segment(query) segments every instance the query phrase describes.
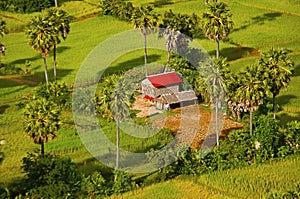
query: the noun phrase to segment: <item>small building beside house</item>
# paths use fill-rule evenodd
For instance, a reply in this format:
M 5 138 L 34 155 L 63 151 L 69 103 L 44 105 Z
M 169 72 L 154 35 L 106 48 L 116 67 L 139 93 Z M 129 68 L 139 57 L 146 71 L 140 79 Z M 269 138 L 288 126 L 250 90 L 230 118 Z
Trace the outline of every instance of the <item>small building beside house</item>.
M 163 73 L 155 75 L 147 76 L 141 83 L 142 89 L 142 93 L 145 98 L 154 102 L 157 109 L 163 109 L 167 103 L 171 108 L 177 106 L 182 106 L 190 104 L 194 104 L 197 102 L 197 98 L 193 90 L 183 91 L 181 90 L 181 86 L 183 82 L 176 72 L 166 72 L 168 73 Z

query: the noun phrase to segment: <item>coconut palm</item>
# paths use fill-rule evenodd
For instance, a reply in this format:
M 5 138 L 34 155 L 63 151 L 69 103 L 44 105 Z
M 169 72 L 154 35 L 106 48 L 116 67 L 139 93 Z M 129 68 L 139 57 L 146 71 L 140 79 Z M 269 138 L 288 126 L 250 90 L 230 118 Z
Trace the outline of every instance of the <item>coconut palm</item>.
M 292 75 L 293 68 L 294 64 L 290 57 L 288 57 L 288 54 L 292 51 L 285 49 L 276 49 L 272 48 L 262 53 L 262 56 L 259 61 L 259 64 L 265 69 L 268 79 L 270 87 L 270 90 L 273 96 L 273 117 L 275 120 L 276 116 L 276 97 L 280 92 L 280 90 L 287 87 L 289 82 Z
M 57 51 L 56 50 L 57 45 L 61 42 L 60 37 L 64 40 L 66 39 L 68 34 L 70 31 L 70 25 L 71 17 L 65 11 L 55 8 L 53 8 L 49 10 L 47 16 L 49 24 L 52 28 L 53 33 L 55 40 L 55 42 L 53 48 L 54 68 L 54 80 L 56 80 L 56 70 L 57 64 L 56 55 Z
M 216 56 L 218 59 L 219 55 L 219 41 L 225 39 L 228 35 L 233 27 L 233 22 L 231 19 L 231 15 L 232 15 L 228 9 L 226 4 L 222 2 L 215 2 L 211 4 L 208 4 L 208 11 L 204 13 L 202 19 L 203 19 L 202 28 L 204 35 L 211 40 L 215 40 L 216 42 Z
M 55 108 L 52 103 L 43 98 L 39 99 L 35 99 L 30 103 L 26 105 L 24 116 L 25 114 L 25 119 L 23 125 L 24 129 L 28 136 L 32 138 L 34 142 L 34 143 L 42 145 L 41 146 L 41 155 L 44 155 L 44 144 L 49 141 L 55 138 L 56 136 L 56 132 L 58 131 L 60 122 L 59 121 L 59 109 Z
M 41 15 L 33 18 L 29 22 L 26 27 L 26 31 L 25 33 L 29 39 L 29 45 L 35 50 L 41 53 L 44 62 L 45 78 L 46 82 L 49 82 L 48 74 L 47 63 L 46 59 L 48 55 L 50 50 L 52 49 L 56 39 L 54 34 L 53 36 L 53 33 L 52 28 L 49 24 L 48 18 Z
M 115 118 L 117 128 L 116 129 L 116 165 L 115 169 L 118 170 L 119 166 L 119 158 L 120 134 L 120 122 L 128 116 L 129 112 L 129 107 L 130 107 L 129 103 L 130 99 L 130 95 L 132 92 L 131 87 L 129 82 L 124 79 L 121 79 L 115 87 L 114 91 L 111 97 L 111 109 L 114 120 Z
M 249 66 L 247 67 L 245 72 L 243 72 L 239 73 L 239 77 L 241 82 L 241 86 L 236 90 L 236 99 L 237 101 L 246 105 L 248 110 L 249 110 L 250 116 L 250 135 L 252 135 L 253 112 L 263 101 L 268 95 L 269 86 L 267 81 L 265 81 L 263 77 L 264 73 L 263 69 L 260 67 L 255 65 L 253 66 Z
M 132 22 L 134 26 L 134 28 L 139 29 L 144 39 L 144 56 L 145 72 L 146 76 L 148 76 L 147 61 L 147 35 L 148 35 L 153 32 L 154 28 L 157 26 L 158 16 L 157 14 L 153 12 L 153 8 L 150 6 L 143 6 L 135 9 L 132 16 Z

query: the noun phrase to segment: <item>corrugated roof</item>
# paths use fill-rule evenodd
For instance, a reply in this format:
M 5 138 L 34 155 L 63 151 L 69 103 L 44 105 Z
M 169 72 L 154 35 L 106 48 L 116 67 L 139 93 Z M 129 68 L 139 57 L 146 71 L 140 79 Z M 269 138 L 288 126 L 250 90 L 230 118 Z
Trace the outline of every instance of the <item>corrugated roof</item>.
M 182 83 L 182 79 L 174 72 L 170 72 L 168 73 L 164 73 L 156 75 L 149 76 L 147 77 L 148 79 L 155 88 L 156 86 L 156 88 L 170 85 Z
M 183 91 L 175 93 L 164 95 L 162 97 L 166 102 L 170 104 L 174 104 L 178 103 L 183 102 L 194 100 L 197 100 L 197 98 L 194 92 L 195 91 L 190 90 L 188 91 Z

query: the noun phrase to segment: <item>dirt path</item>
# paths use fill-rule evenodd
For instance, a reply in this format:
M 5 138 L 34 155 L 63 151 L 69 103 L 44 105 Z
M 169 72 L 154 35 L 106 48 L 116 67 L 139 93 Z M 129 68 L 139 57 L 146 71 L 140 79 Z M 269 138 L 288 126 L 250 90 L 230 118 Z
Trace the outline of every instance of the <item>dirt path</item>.
M 13 77 L 3 76 L 1 77 L 0 75 L 0 79 L 3 79 L 19 83 L 20 84 L 35 85 L 39 84 L 37 83 L 39 82 L 36 82 L 32 81 L 19 78 Z

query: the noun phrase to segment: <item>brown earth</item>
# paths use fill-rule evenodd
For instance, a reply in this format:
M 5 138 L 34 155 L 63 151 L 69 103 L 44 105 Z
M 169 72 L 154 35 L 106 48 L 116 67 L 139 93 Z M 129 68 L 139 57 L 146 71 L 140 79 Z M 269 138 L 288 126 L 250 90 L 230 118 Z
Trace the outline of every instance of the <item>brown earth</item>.
M 169 128 L 173 133 L 175 137 L 177 143 L 189 144 L 190 142 L 192 148 L 199 148 L 200 146 L 207 137 L 208 133 L 215 132 L 213 129 L 215 123 L 214 116 L 209 109 L 203 105 L 189 105 L 191 106 L 182 107 L 170 110 L 169 114 L 161 114 L 161 117 L 155 117 L 151 122 L 152 125 L 161 128 Z M 221 112 L 219 116 L 220 120 L 220 128 L 222 129 L 220 133 L 220 139 L 224 139 L 228 134 L 231 130 L 243 128 L 242 124 L 233 121 L 222 113 Z M 153 107 L 151 102 L 138 96 L 132 108 L 136 110 L 142 110 L 137 115 L 137 117 L 143 117 L 155 114 L 155 107 Z

